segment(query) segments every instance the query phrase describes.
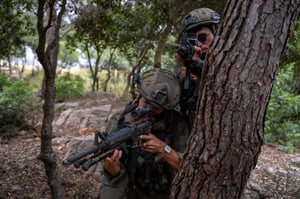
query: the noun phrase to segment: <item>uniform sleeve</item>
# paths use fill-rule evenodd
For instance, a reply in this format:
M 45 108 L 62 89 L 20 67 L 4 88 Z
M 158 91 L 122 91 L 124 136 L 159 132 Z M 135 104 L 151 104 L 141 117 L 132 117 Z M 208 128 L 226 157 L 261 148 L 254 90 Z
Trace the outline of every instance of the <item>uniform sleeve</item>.
M 126 171 L 123 165 L 121 165 L 121 170 L 119 175 L 112 177 L 104 168 L 102 174 L 103 174 L 101 182 L 105 185 L 113 187 L 120 187 L 126 184 L 128 180 L 127 179 Z M 111 118 L 106 128 L 105 132 L 109 134 L 113 133 L 114 132 L 118 129 L 118 123 L 121 116 L 121 113 L 115 113 Z
M 117 176 L 112 177 L 109 173 L 105 171 L 105 169 L 104 168 L 102 179 L 102 183 L 107 186 L 115 187 L 119 187 L 124 186 L 127 184 L 128 180 L 128 176 L 127 176 L 125 168 L 122 166 L 121 165 L 121 170 L 119 175 Z
M 118 123 L 120 119 L 121 115 L 121 113 L 116 113 L 110 118 L 112 119 L 110 119 L 105 131 L 106 133 L 110 134 L 115 131 L 116 131 L 118 127 Z

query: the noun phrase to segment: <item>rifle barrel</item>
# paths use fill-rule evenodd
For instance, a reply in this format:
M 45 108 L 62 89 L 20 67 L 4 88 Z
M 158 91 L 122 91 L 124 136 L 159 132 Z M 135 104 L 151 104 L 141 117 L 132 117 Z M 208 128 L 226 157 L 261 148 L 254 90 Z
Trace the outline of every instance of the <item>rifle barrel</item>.
M 115 148 L 113 148 L 109 150 L 102 154 L 101 154 L 97 157 L 96 157 L 93 159 L 89 161 L 85 161 L 82 165 L 83 166 L 81 166 L 84 171 L 86 171 L 92 166 L 102 160 L 106 158 L 107 157 L 111 156 L 114 152 L 116 150 L 120 148 L 117 147 Z
M 98 146 L 94 146 L 92 147 L 87 150 L 77 154 L 68 158 L 64 160 L 63 160 L 62 164 L 65 166 L 68 166 L 80 159 L 92 153 L 94 153 L 98 151 L 98 150 L 102 148 Z

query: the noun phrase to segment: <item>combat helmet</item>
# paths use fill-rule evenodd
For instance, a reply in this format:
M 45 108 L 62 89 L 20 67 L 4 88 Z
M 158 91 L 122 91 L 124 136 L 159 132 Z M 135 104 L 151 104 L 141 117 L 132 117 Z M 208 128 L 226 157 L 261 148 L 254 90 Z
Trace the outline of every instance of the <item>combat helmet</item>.
M 181 91 L 178 79 L 175 74 L 168 70 L 164 69 L 154 69 L 143 73 L 142 82 L 142 83 L 139 90 L 141 95 L 149 102 L 156 107 L 162 107 L 168 110 L 170 110 L 174 108 L 178 103 L 180 99 L 180 93 Z
M 219 22 L 220 18 L 220 15 L 215 11 L 211 9 L 207 8 L 201 8 L 193 10 L 186 15 L 183 19 L 182 24 L 182 32 L 189 32 L 196 28 L 200 26 L 205 26 L 210 27 L 212 31 L 214 35 L 216 31 L 216 26 Z

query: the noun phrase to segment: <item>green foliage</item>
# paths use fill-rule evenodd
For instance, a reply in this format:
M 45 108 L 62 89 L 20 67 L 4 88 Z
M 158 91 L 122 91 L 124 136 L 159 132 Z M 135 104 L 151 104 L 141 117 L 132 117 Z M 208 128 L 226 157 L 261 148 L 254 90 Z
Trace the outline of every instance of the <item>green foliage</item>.
M 107 91 L 111 93 L 114 93 L 117 98 L 121 98 L 124 92 L 126 85 L 125 81 L 114 79 L 108 84 L 108 86 Z
M 0 58 L 6 58 L 10 56 L 17 56 L 21 54 L 24 55 L 24 51 L 21 50 L 25 42 L 24 37 L 29 35 L 33 33 L 32 24 L 27 14 L 30 12 L 25 12 L 30 10 L 32 6 L 32 3 L 28 1 L 14 0 L 2 0 L 0 7 L 0 17 L 1 15 L 0 26 L 1 31 L 0 38 Z
M 26 113 L 30 110 L 31 104 L 31 100 L 33 96 L 31 89 L 28 83 L 21 80 L 17 80 L 10 78 L 6 77 L 5 75 L 0 73 L 0 131 L 0 137 L 10 137 L 15 136 L 18 132 L 25 124 L 25 117 Z
M 3 92 L 3 88 L 7 86 L 10 86 L 12 83 L 8 77 L 4 74 L 0 72 L 0 92 Z
M 84 80 L 81 76 L 77 75 L 73 76 L 69 73 L 66 73 L 66 74 L 57 78 L 55 83 L 56 91 L 56 100 L 59 101 L 63 101 L 74 97 L 78 97 L 83 96 L 85 92 L 84 85 Z
M 69 67 L 75 66 L 73 65 L 77 63 L 78 63 L 79 55 L 79 54 L 76 50 L 76 48 L 68 43 L 67 39 L 68 37 L 65 38 L 63 37 L 60 42 L 60 50 L 58 56 L 59 61 L 59 65 L 64 68 Z M 72 34 L 70 33 L 69 33 L 67 34 Z
M 286 66 L 284 71 L 280 71 L 277 77 L 277 80 L 274 86 L 268 108 L 266 120 L 265 125 L 265 138 L 266 142 L 270 142 L 277 143 L 281 144 L 285 146 L 287 152 L 293 152 L 296 148 L 300 149 L 300 96 L 293 93 L 290 85 L 293 77 L 293 73 L 294 63 Z
M 42 70 L 34 70 L 36 71 L 29 70 L 31 71 L 25 70 L 24 73 L 25 74 L 24 77 L 25 81 L 27 81 L 30 85 L 33 90 L 36 91 L 40 90 L 42 86 L 42 84 L 44 73 Z
M 292 32 L 291 37 L 287 46 L 287 48 L 284 53 L 281 61 L 285 64 L 288 63 L 295 62 L 293 61 L 299 62 L 300 58 L 300 52 L 299 54 L 300 46 L 300 18 L 296 23 L 294 31 Z

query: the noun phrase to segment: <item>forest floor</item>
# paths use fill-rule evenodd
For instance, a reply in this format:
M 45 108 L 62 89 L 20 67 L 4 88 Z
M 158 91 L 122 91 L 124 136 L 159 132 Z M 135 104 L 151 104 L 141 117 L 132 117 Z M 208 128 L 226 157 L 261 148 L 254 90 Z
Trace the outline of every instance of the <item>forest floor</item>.
M 47 183 L 47 179 L 43 162 L 37 158 L 40 152 L 40 138 L 36 136 L 35 131 L 29 131 L 9 140 L 0 140 L 0 199 L 39 199 L 41 198 L 46 199 L 51 198 L 51 194 L 50 189 Z M 275 145 L 265 144 L 262 149 L 256 168 L 252 172 L 250 180 L 248 184 L 248 189 L 257 192 L 256 196 L 252 194 L 251 198 L 284 198 L 295 199 L 300 198 L 300 165 L 299 165 L 300 152 L 292 154 L 284 153 L 281 146 Z M 58 159 L 58 166 L 63 178 L 63 184 L 64 198 L 71 199 L 77 198 L 92 199 L 97 198 L 101 184 L 93 176 L 82 170 L 71 167 L 63 167 L 61 163 L 67 151 L 66 145 L 69 139 L 65 138 L 69 136 L 75 136 L 71 134 L 58 137 L 53 139 L 53 148 L 57 155 Z M 125 104 L 115 100 L 107 100 L 111 103 L 115 103 L 116 107 Z M 90 100 L 87 97 L 85 101 Z M 69 132 L 65 131 L 66 135 Z

